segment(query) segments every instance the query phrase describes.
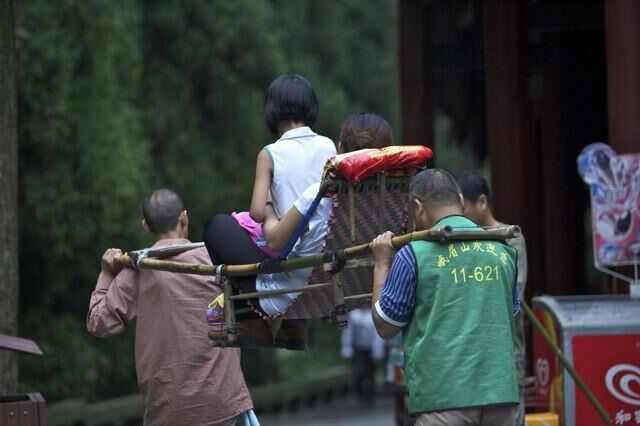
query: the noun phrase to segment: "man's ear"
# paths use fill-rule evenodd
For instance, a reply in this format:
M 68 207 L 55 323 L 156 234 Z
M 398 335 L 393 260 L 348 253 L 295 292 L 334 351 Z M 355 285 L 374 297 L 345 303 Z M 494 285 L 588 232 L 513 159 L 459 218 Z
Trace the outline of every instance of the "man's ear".
M 465 201 L 464 197 L 462 193 L 459 193 L 459 198 L 460 204 L 464 212 L 465 205 Z
M 423 221 L 427 220 L 428 222 L 429 216 L 429 212 L 426 206 L 422 200 L 415 198 L 412 199 L 412 204 L 414 208 L 414 218 L 416 221 L 420 218 Z
M 145 219 L 143 219 L 141 223 L 143 228 L 144 228 L 145 232 L 150 233 L 148 234 L 153 234 L 153 233 L 147 223 Z
M 484 210 L 488 208 L 488 197 L 485 195 L 487 194 L 481 194 L 478 198 L 476 203 L 479 204 L 480 209 L 484 211 Z
M 188 225 L 188 217 L 187 210 L 183 210 L 180 215 L 179 218 L 179 222 L 184 226 Z
M 424 209 L 424 207 L 422 203 L 419 199 L 415 198 L 412 198 L 411 202 L 413 209 L 412 209 L 415 214 L 416 217 L 419 216 Z

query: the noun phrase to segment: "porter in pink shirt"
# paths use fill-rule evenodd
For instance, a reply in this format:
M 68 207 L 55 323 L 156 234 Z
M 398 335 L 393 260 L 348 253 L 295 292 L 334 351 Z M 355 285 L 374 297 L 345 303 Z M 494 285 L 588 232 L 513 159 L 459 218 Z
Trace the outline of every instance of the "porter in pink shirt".
M 208 327 L 204 316 L 208 303 L 220 289 L 214 284 L 214 277 L 149 270 L 137 270 L 126 268 L 112 275 L 104 263 L 112 249 L 103 258 L 103 268 L 91 298 L 86 323 L 88 331 L 97 337 L 108 337 L 123 332 L 126 326 L 135 321 L 135 357 L 138 382 L 145 404 L 144 425 L 224 425 L 253 406 L 240 366 L 240 350 L 232 348 L 220 349 L 212 347 L 207 335 Z M 188 263 L 211 264 L 206 248 L 199 248 L 166 259 Z M 163 239 L 156 236 L 158 240 L 154 247 L 189 243 L 190 240 L 177 238 Z M 186 235 L 185 231 L 177 235 Z

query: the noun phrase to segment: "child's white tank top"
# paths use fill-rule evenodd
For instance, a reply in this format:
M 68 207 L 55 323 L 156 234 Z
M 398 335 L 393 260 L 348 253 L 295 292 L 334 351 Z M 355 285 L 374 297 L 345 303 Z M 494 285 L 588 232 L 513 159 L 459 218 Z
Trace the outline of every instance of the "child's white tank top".
M 336 149 L 334 143 L 328 138 L 316 134 L 307 126 L 286 131 L 280 139 L 264 148 L 271 157 L 273 164 L 273 177 L 270 189 L 272 201 L 277 215 L 281 218 L 287 211 L 293 207 L 294 203 L 310 185 L 320 182 L 322 176 L 322 172 L 328 158 L 336 155 Z

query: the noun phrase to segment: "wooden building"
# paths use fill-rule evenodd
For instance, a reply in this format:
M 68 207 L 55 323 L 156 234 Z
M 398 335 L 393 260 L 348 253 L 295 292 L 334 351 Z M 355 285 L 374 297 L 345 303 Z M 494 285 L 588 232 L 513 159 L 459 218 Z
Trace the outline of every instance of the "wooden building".
M 438 141 L 434 141 L 434 111 L 444 111 L 480 160 L 489 159 L 495 213 L 500 220 L 521 225 L 528 243 L 529 268 L 527 298 L 541 294 L 562 295 L 612 291 L 603 275 L 593 274 L 588 191 L 577 174 L 576 159 L 583 147 L 593 142 L 606 141 L 619 153 L 640 152 L 640 0 L 605 0 L 595 1 L 489 0 L 482 2 L 458 0 L 399 0 L 400 62 L 403 143 L 434 146 L 437 166 Z

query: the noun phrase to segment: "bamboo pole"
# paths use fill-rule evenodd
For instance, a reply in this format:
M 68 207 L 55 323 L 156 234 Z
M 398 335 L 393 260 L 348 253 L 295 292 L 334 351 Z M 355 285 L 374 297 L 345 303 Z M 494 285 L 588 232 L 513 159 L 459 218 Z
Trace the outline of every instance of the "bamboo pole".
M 176 272 L 200 275 L 216 275 L 216 267 L 212 265 L 196 264 L 192 264 L 170 261 L 159 260 L 150 258 L 146 258 L 139 263 L 138 267 L 142 269 L 151 269 L 172 272 Z M 118 258 L 119 263 L 126 267 L 133 267 L 133 263 L 131 257 L 125 254 Z
M 484 240 L 508 239 L 517 237 L 521 232 L 518 226 L 514 225 L 485 231 L 472 230 L 457 230 L 447 226 L 437 229 L 432 229 L 414 232 L 396 237 L 392 238 L 392 245 L 396 250 L 414 241 L 426 240 L 427 241 Z M 370 252 L 373 243 L 371 242 L 339 250 L 338 254 L 339 260 L 345 260 Z
M 386 228 L 385 223 L 385 218 L 384 218 L 386 207 L 385 201 L 386 183 L 386 172 L 382 172 L 378 174 L 379 178 L 379 225 L 380 233 L 383 233 Z
M 406 232 L 415 232 L 415 222 L 412 214 L 408 213 L 408 217 L 407 228 Z M 417 171 L 416 168 L 411 168 L 408 175 L 409 179 L 409 189 L 411 184 L 412 184 L 415 177 Z M 407 206 L 410 206 L 412 198 L 410 193 L 410 189 L 407 192 Z
M 357 301 L 363 299 L 369 299 L 369 301 L 372 297 L 372 293 L 364 293 L 366 294 L 361 294 L 349 296 L 345 296 L 344 299 L 346 301 Z
M 355 269 L 353 268 L 369 267 L 374 266 L 374 259 L 370 258 L 360 258 L 350 259 L 346 261 L 344 266 L 341 270 Z M 325 272 L 332 272 L 334 269 L 334 265 L 331 263 L 326 263 L 322 266 Z
M 243 300 L 256 298 L 263 297 L 268 294 L 269 296 L 276 295 L 286 294 L 316 290 L 328 287 L 333 284 L 330 282 L 324 282 L 326 283 L 313 284 L 305 285 L 293 288 L 285 289 L 271 290 L 267 292 L 259 292 L 243 293 L 236 295 L 229 296 L 231 300 Z
M 229 299 L 232 295 L 233 290 L 230 282 L 226 278 L 223 287 L 223 296 L 225 303 L 224 307 L 225 319 L 228 325 L 227 332 L 227 340 L 230 344 L 234 344 L 237 340 L 236 316 L 234 303 Z
M 464 230 L 454 229 L 448 226 L 415 232 L 392 238 L 393 248 L 398 249 L 411 242 L 423 240 L 430 241 L 488 240 L 502 240 L 517 237 L 520 233 L 520 228 L 514 225 L 488 230 Z M 190 264 L 146 258 L 138 264 L 138 268 L 203 275 L 216 275 L 218 265 L 210 265 Z M 281 262 L 282 271 L 289 271 L 307 268 L 330 262 L 331 258 L 330 253 L 322 253 L 312 256 L 289 259 Z M 265 272 L 265 267 L 259 263 L 240 265 L 220 265 L 220 275 L 228 277 L 250 276 Z M 342 249 L 337 252 L 338 260 L 345 261 L 371 252 L 372 243 L 370 242 Z M 125 254 L 118 259 L 123 266 L 133 266 L 131 258 Z
M 332 274 L 331 277 L 331 283 L 333 284 L 334 304 L 335 311 L 336 323 L 339 329 L 344 329 L 348 327 L 347 311 L 344 298 L 344 294 L 342 282 L 339 276 Z
M 586 385 L 582 378 L 573 367 L 569 361 L 564 355 L 559 347 L 555 343 L 531 309 L 525 301 L 522 301 L 522 307 L 524 312 L 549 346 L 567 370 L 578 386 L 582 390 L 601 417 L 607 424 L 611 424 L 612 420 L 609 415 L 604 409 L 596 397 Z
M 348 205 L 349 213 L 349 219 L 350 241 L 353 243 L 355 240 L 355 191 L 354 184 L 352 181 L 348 181 L 348 197 L 349 207 Z

